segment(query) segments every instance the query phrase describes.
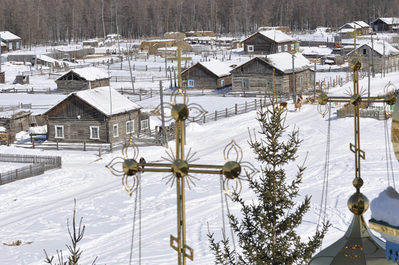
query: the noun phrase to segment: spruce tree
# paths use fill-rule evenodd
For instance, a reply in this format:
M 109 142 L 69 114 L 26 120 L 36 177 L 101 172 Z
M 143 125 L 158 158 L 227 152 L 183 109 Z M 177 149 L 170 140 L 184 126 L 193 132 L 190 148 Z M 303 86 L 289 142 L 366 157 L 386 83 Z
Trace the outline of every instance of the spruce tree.
M 264 111 L 259 111 L 256 116 L 260 124 L 260 132 L 262 139 L 258 140 L 255 135 L 250 137 L 249 144 L 255 155 L 257 160 L 262 163 L 260 176 L 252 178 L 247 176 L 249 187 L 256 194 L 256 199 L 247 204 L 238 194 L 233 194 L 233 200 L 241 205 L 242 220 L 233 215 L 228 215 L 231 226 L 238 239 L 238 243 L 242 253 L 234 253 L 223 231 L 223 241 L 215 242 L 213 233 L 208 234 L 211 250 L 215 256 L 215 264 L 226 264 L 275 265 L 304 264 L 308 262 L 317 249 L 321 246 L 322 241 L 330 223 L 325 224 L 306 242 L 302 241 L 300 235 L 297 234 L 296 229 L 301 223 L 304 216 L 309 209 L 311 197 L 306 196 L 299 206 L 294 200 L 299 194 L 299 185 L 302 181 L 302 177 L 305 170 L 304 166 L 298 166 L 298 170 L 292 181 L 288 182 L 284 166 L 296 160 L 296 153 L 302 141 L 299 137 L 299 131 L 295 129 L 289 134 L 285 125 L 286 109 L 278 107 L 273 99 L 272 105 Z

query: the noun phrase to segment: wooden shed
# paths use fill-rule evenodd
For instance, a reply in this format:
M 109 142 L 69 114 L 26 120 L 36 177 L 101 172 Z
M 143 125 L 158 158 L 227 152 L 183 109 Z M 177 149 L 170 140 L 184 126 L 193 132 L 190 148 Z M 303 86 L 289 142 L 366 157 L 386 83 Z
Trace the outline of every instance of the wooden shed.
M 48 141 L 53 141 L 83 143 L 81 142 L 94 143 L 113 143 L 125 140 L 131 135 L 136 135 L 140 133 L 150 134 L 150 122 L 148 113 L 141 113 L 141 107 L 137 104 L 132 102 L 112 88 L 104 87 L 94 89 L 81 91 L 71 93 L 63 100 L 44 113 L 47 120 Z
M 218 89 L 227 87 L 232 85 L 232 81 L 230 72 L 231 68 L 222 62 L 218 60 L 214 60 L 207 62 L 199 62 L 191 67 L 182 72 L 182 80 L 187 82 L 187 89 Z
M 260 31 L 255 33 L 242 41 L 244 48 L 244 54 L 269 54 L 285 52 L 292 53 L 296 53 L 299 49 L 299 42 L 293 38 L 279 30 L 269 30 L 265 31 Z
M 0 31 L 1 42 L 5 43 L 6 45 L 6 49 L 4 50 L 8 51 L 21 50 L 22 43 L 22 39 L 18 36 L 8 31 Z M 2 50 L 3 53 L 3 47 L 1 50 Z
M 372 28 L 374 32 L 381 31 L 394 31 L 398 30 L 399 26 L 399 18 L 397 17 L 379 17 L 370 23 Z
M 215 33 L 212 31 L 190 31 L 185 33 L 185 35 L 188 37 L 216 37 Z
M 182 40 L 187 37 L 186 36 L 184 33 L 178 32 L 166 32 L 163 37 L 163 39 L 173 39 Z
M 13 133 L 13 137 L 16 133 L 23 131 L 27 131 L 29 129 L 31 122 L 31 112 L 26 110 L 18 109 L 16 110 L 4 111 L 0 113 L 0 126 L 6 128 L 7 132 Z M 12 141 L 14 140 L 13 138 Z
M 57 92 L 69 92 L 95 88 L 98 87 L 109 86 L 110 77 L 100 69 L 93 67 L 89 67 L 87 68 L 75 69 L 71 70 L 57 79 L 55 81 L 57 85 Z
M 288 53 L 281 53 L 279 54 L 272 54 L 265 57 L 256 57 L 238 66 L 231 71 L 232 75 L 232 90 L 237 92 L 242 91 L 271 91 L 273 84 L 273 71 L 274 69 L 275 88 L 278 92 L 285 93 L 292 92 L 293 89 L 292 76 L 293 78 L 292 55 Z M 299 93 L 303 90 L 313 86 L 313 71 L 310 70 L 311 66 L 310 62 L 301 54 L 295 54 L 294 66 L 295 76 L 295 90 Z
M 370 32 L 370 26 L 366 23 L 363 21 L 353 21 L 353 22 L 345 24 L 338 29 L 338 34 L 343 34 L 348 36 L 346 37 L 352 37 L 353 39 L 353 32 L 356 26 L 356 30 L 357 34 L 362 35 L 368 35 Z

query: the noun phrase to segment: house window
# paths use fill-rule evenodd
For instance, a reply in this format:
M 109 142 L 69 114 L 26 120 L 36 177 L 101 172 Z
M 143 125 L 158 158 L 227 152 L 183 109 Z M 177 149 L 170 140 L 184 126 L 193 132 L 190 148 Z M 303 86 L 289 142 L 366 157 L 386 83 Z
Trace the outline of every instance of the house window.
M 90 139 L 100 139 L 99 132 L 99 127 L 97 126 L 90 126 Z
M 64 138 L 64 126 L 62 125 L 55 125 L 55 138 Z
M 248 45 L 247 48 L 248 46 L 247 50 L 248 48 L 248 52 L 252 52 L 250 53 L 254 52 L 254 45 Z
M 223 78 L 220 83 L 220 86 L 223 87 L 225 86 L 225 81 Z
M 19 42 L 16 42 L 16 48 L 18 51 L 19 47 Z
M 7 45 L 9 45 L 9 50 L 12 50 L 13 49 L 12 42 L 11 42 Z
M 129 134 L 134 132 L 134 122 L 132 119 L 131 121 L 127 121 L 126 124 L 126 134 Z
M 295 48 L 294 46 L 296 45 L 292 44 L 291 45 L 291 49 L 292 51 L 296 49 Z
M 242 81 L 242 90 L 249 90 L 249 78 L 243 78 Z
M 267 78 L 266 81 L 266 87 L 268 91 L 271 91 L 273 87 L 273 78 Z
M 187 87 L 195 88 L 194 87 L 194 80 L 190 79 L 189 81 L 188 79 L 188 83 Z
M 148 119 L 144 119 L 146 120 L 142 120 L 141 123 L 141 130 L 144 130 L 148 129 L 149 125 L 148 127 Z
M 288 45 L 286 43 L 284 46 L 284 50 L 285 52 L 288 51 Z
M 282 53 L 282 48 L 279 44 L 278 49 L 279 54 L 281 51 Z
M 365 49 L 363 49 L 363 54 L 366 55 L 367 54 L 367 50 Z
M 119 136 L 118 131 L 118 124 L 114 124 L 113 127 L 113 137 L 118 137 Z
M 296 43 L 295 46 L 295 50 L 299 50 L 299 43 Z

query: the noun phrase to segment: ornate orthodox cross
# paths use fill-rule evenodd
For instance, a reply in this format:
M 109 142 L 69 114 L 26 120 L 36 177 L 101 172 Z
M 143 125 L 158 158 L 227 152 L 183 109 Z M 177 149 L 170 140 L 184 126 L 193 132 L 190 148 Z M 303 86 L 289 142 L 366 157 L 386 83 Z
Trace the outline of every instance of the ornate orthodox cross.
M 224 165 L 209 165 L 193 164 L 195 153 L 190 156 L 190 149 L 187 155 L 185 154 L 184 143 L 184 126 L 186 120 L 195 121 L 201 120 L 206 111 L 198 104 L 188 104 L 188 96 L 183 89 L 180 88 L 180 61 L 185 58 L 181 58 L 180 49 L 178 49 L 179 77 L 179 87 L 172 93 L 170 103 L 165 103 L 158 106 L 153 112 L 159 119 L 163 108 L 171 108 L 171 117 L 167 117 L 168 121 L 175 120 L 176 147 L 175 155 L 171 148 L 169 153 L 167 152 L 168 157 L 161 157 L 170 163 L 148 163 L 142 164 L 137 162 L 139 155 L 139 150 L 131 138 L 123 147 L 122 152 L 123 157 L 114 158 L 106 167 L 116 176 L 122 176 L 122 183 L 130 196 L 135 192 L 139 184 L 139 178 L 135 175 L 139 172 L 162 172 L 171 173 L 163 179 L 168 179 L 166 184 L 171 183 L 171 188 L 176 182 L 177 200 L 177 237 L 170 235 L 170 246 L 177 251 L 179 265 L 186 265 L 186 257 L 193 261 L 194 255 L 194 250 L 187 245 L 186 240 L 185 197 L 185 184 L 190 188 L 190 183 L 195 185 L 193 179 L 199 180 L 191 174 L 195 173 L 200 174 L 224 175 L 223 186 L 224 192 L 228 195 L 241 192 L 241 181 L 244 177 L 252 177 L 257 171 L 250 163 L 242 161 L 242 149 L 233 141 L 227 145 L 223 152 L 225 163 Z M 181 95 L 183 99 L 182 103 L 177 103 L 177 96 Z M 190 117 L 190 111 L 196 115 Z M 133 149 L 130 155 L 128 152 L 129 149 Z M 246 174 L 241 175 L 243 168 Z
M 348 103 L 354 106 L 354 144 L 350 143 L 350 149 L 355 155 L 355 178 L 352 183 L 357 191 L 348 199 L 348 208 L 355 215 L 350 226 L 344 236 L 332 245 L 326 248 L 319 253 L 310 261 L 309 265 L 318 264 L 354 264 L 355 260 L 359 261 L 372 260 L 385 261 L 384 252 L 381 243 L 377 243 L 378 239 L 370 232 L 362 216 L 363 213 L 367 211 L 369 204 L 368 198 L 360 192 L 360 188 L 364 185 L 361 176 L 361 159 L 365 160 L 365 153 L 360 147 L 360 109 L 361 103 L 381 102 L 388 105 L 394 105 L 396 98 L 393 92 L 386 93 L 384 97 L 363 97 L 367 91 L 359 91 L 359 70 L 361 66 L 360 56 L 355 49 L 354 54 L 357 54 L 357 58 L 353 58 L 349 63 L 353 73 L 353 91 L 348 91 L 349 97 L 329 97 L 325 94 L 321 94 L 318 99 L 319 104 L 318 111 L 324 116 L 329 110 L 326 105 L 328 102 L 335 102 Z M 356 27 L 354 33 L 354 42 L 356 48 Z M 325 107 L 323 112 L 321 106 Z

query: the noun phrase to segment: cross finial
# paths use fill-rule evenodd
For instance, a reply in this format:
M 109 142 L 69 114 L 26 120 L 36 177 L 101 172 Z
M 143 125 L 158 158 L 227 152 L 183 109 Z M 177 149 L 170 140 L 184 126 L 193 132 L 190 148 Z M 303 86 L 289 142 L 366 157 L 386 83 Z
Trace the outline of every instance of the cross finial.
M 184 60 L 192 60 L 192 58 L 190 57 L 181 57 L 181 49 L 180 46 L 177 50 L 177 57 L 173 58 L 169 58 L 166 60 L 172 60 L 170 61 L 177 60 L 178 64 L 178 88 L 181 88 L 181 61 Z

